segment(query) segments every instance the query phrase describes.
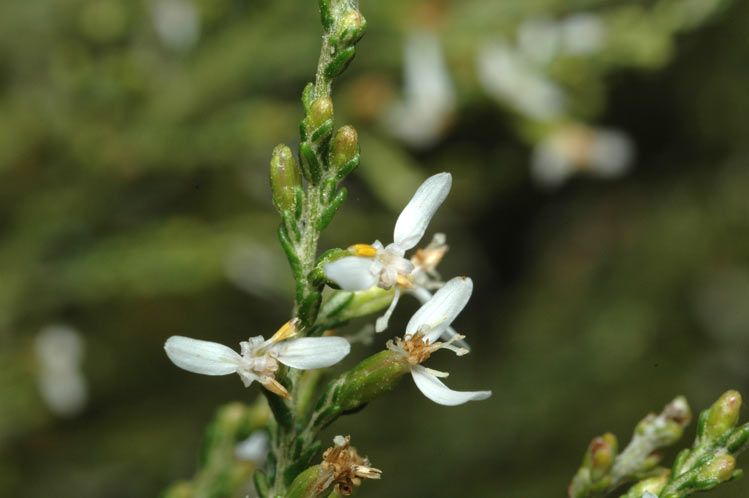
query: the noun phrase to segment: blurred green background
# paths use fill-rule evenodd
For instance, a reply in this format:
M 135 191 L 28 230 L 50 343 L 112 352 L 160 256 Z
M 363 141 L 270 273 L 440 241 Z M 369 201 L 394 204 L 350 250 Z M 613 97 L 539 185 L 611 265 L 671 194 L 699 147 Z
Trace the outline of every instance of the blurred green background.
M 433 405 L 409 381 L 359 414 L 341 420 L 328 432 L 352 434 L 354 444 L 385 472 L 383 481 L 364 484 L 360 496 L 561 498 L 590 438 L 610 429 L 625 441 L 638 420 L 679 394 L 686 395 L 697 412 L 730 387 L 749 392 L 749 113 L 749 3 L 712 0 L 463 0 L 459 1 L 361 0 L 369 27 L 356 59 L 334 89 L 337 123 L 352 122 L 361 134 L 363 161 L 350 183 L 349 200 L 322 240 L 321 249 L 390 238 L 395 216 L 425 176 L 450 170 L 455 187 L 429 230 L 446 232 L 451 249 L 441 268 L 444 275 L 470 274 L 476 283 L 474 298 L 456 324 L 475 348 L 469 356 L 438 355 L 430 366 L 449 369 L 453 388 L 494 390 L 491 400 L 450 408 Z M 270 151 L 279 141 L 295 145 L 301 87 L 314 75 L 321 31 L 314 0 L 3 0 L 0 9 L 0 495 L 10 497 L 148 497 L 193 474 L 205 426 L 222 403 L 254 400 L 258 388 L 244 390 L 236 378 L 206 378 L 176 369 L 163 354 L 163 340 L 176 333 L 235 345 L 250 335 L 269 334 L 289 316 L 292 279 L 275 239 L 276 222 L 266 175 Z M 565 168 L 566 181 L 544 182 L 530 167 L 551 136 L 568 129 L 586 130 L 580 142 L 554 156 Z M 598 128 L 616 129 L 634 158 L 630 168 L 606 176 L 593 156 Z M 417 305 L 405 297 L 389 329 L 398 332 Z M 712 493 L 716 498 L 746 495 L 749 485 L 745 479 Z M 344 367 L 385 344 L 379 335 L 374 346 L 356 348 Z

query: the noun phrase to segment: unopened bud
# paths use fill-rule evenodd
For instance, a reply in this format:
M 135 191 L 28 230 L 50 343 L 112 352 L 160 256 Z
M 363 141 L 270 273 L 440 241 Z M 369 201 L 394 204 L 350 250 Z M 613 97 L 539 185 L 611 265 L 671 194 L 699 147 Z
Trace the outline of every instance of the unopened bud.
M 704 436 L 709 439 L 715 439 L 723 435 L 729 430 L 733 428 L 737 423 L 742 402 L 742 398 L 739 392 L 733 390 L 729 390 L 720 397 L 708 410 L 704 423 Z
M 669 476 L 668 472 L 664 472 L 659 475 L 642 480 L 633 486 L 622 498 L 648 498 L 657 497 L 667 483 Z
M 273 201 L 276 207 L 280 212 L 289 211 L 294 211 L 297 203 L 297 191 L 301 186 L 301 175 L 296 161 L 290 148 L 284 145 L 278 145 L 273 151 L 271 160 L 270 173 L 270 179 Z
M 344 412 L 359 408 L 382 394 L 391 390 L 395 387 L 403 375 L 410 371 L 410 366 L 404 355 L 389 350 L 385 350 L 366 359 L 341 377 L 338 382 L 337 403 Z
M 617 451 L 618 443 L 616 438 L 612 433 L 607 433 L 602 436 L 593 439 L 588 449 L 586 464 L 590 467 L 592 480 L 596 481 L 606 474 L 607 474 L 613 464 Z
M 723 454 L 715 457 L 700 470 L 696 478 L 698 484 L 703 483 L 708 483 L 716 481 L 720 482 L 724 482 L 730 479 L 733 475 L 736 464 L 735 458 L 729 454 Z
M 312 132 L 325 124 L 333 117 L 334 111 L 333 104 L 331 98 L 327 96 L 323 96 L 313 101 L 309 109 L 308 118 L 309 131 Z
M 332 482 L 328 471 L 321 465 L 315 465 L 308 468 L 296 477 L 287 491 L 285 496 L 288 498 L 314 498 L 319 496 L 329 487 Z
M 358 135 L 355 129 L 351 126 L 346 125 L 338 129 L 333 139 L 331 150 L 331 165 L 333 169 L 340 170 L 346 167 L 352 160 L 356 158 L 359 152 Z
M 348 46 L 352 45 L 360 40 L 364 33 L 366 28 L 366 20 L 358 10 L 350 9 L 338 20 L 335 38 L 335 42 L 340 46 Z

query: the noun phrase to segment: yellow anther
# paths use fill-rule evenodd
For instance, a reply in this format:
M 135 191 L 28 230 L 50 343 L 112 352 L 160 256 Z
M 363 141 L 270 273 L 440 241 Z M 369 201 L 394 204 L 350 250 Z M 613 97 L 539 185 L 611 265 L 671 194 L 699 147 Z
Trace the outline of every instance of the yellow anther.
M 357 256 L 366 257 L 374 257 L 377 253 L 377 249 L 371 245 L 365 244 L 357 244 L 350 246 L 350 250 Z
M 299 318 L 294 318 L 283 325 L 279 328 L 277 332 L 273 335 L 269 341 L 271 343 L 277 343 L 295 336 L 298 332 Z

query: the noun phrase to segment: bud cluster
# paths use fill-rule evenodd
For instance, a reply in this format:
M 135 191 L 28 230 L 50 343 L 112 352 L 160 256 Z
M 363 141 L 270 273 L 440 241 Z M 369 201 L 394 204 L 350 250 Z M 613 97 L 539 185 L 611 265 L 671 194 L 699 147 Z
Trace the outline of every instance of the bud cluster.
M 617 456 L 616 439 L 611 433 L 594 439 L 587 451 L 582 465 L 573 479 L 568 491 L 571 498 L 589 498 L 602 496 L 624 483 L 639 480 L 622 498 L 683 498 L 697 492 L 711 489 L 720 484 L 739 477 L 742 471 L 736 469 L 736 455 L 749 444 L 749 424 L 737 426 L 742 401 L 739 392 L 730 390 L 726 392 L 708 409 L 702 412 L 698 419 L 696 440 L 692 448 L 682 450 L 678 455 L 671 469 L 657 466 L 661 458 L 655 450 L 672 445 L 679 440 L 691 418 L 691 413 L 685 399 L 679 396 L 667 406 L 659 416 L 649 415 L 638 424 L 631 443 Z

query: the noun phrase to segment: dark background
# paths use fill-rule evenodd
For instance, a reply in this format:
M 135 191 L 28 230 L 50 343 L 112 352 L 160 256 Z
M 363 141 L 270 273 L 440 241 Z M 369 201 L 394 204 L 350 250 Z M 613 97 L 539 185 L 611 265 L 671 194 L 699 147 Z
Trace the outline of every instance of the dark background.
M 384 471 L 383 481 L 365 483 L 360 496 L 490 496 L 539 498 L 563 495 L 591 437 L 612 430 L 625 442 L 638 420 L 682 393 L 697 412 L 730 387 L 745 391 L 749 377 L 749 170 L 747 164 L 749 121 L 749 9 L 746 2 L 716 2 L 713 14 L 700 20 L 693 11 L 700 1 L 450 1 L 380 0 L 360 6 L 370 25 L 355 62 L 334 88 L 337 121 L 354 123 L 362 138 L 362 165 L 349 181 L 349 200 L 322 240 L 321 249 L 389 238 L 396 215 L 420 181 L 434 172 L 451 171 L 454 188 L 429 230 L 446 232 L 451 249 L 441 268 L 443 275 L 469 274 L 475 281 L 474 297 L 456 324 L 475 348 L 466 358 L 438 354 L 430 366 L 450 370 L 453 389 L 493 389 L 491 400 L 450 408 L 432 404 L 408 381 L 355 416 L 340 420 L 328 434 L 351 433 L 356 446 Z M 314 75 L 320 32 L 315 1 L 203 0 L 175 2 L 198 18 L 199 36 L 168 43 L 153 24 L 158 1 L 98 0 L 5 0 L 0 7 L 0 495 L 11 497 L 154 497 L 172 482 L 192 476 L 204 429 L 219 404 L 256 398 L 258 388 L 244 390 L 237 378 L 210 378 L 183 373 L 167 361 L 161 345 L 176 333 L 234 345 L 250 335 L 271 334 L 289 315 L 292 279 L 275 239 L 276 222 L 266 175 L 271 148 L 280 141 L 295 145 L 301 87 Z M 541 16 L 559 20 L 578 12 L 593 12 L 611 29 L 599 54 L 556 61 L 548 73 L 571 97 L 566 119 L 625 130 L 638 147 L 634 167 L 625 177 L 606 181 L 581 172 L 556 190 L 538 186 L 528 169 L 531 152 L 546 128 L 488 95 L 476 78 L 476 52 L 489 39 L 511 42 L 524 19 Z M 438 34 L 455 91 L 455 109 L 432 144 L 416 148 L 389 133 L 380 116 L 401 95 L 403 41 L 417 28 Z M 36 385 L 44 364 L 34 352 L 35 336 L 52 323 L 77 329 L 86 347 L 81 367 L 89 388 L 88 402 L 73 416 L 57 416 L 45 405 Z M 390 327 L 398 332 L 417 305 L 405 297 Z M 743 496 L 749 489 L 743 480 L 711 493 L 716 497 Z M 659 23 L 657 13 L 669 9 L 683 13 L 680 23 Z M 359 346 L 343 366 L 351 366 L 368 352 Z M 379 336 L 370 353 L 387 339 Z M 681 446 L 691 443 L 691 428 Z

